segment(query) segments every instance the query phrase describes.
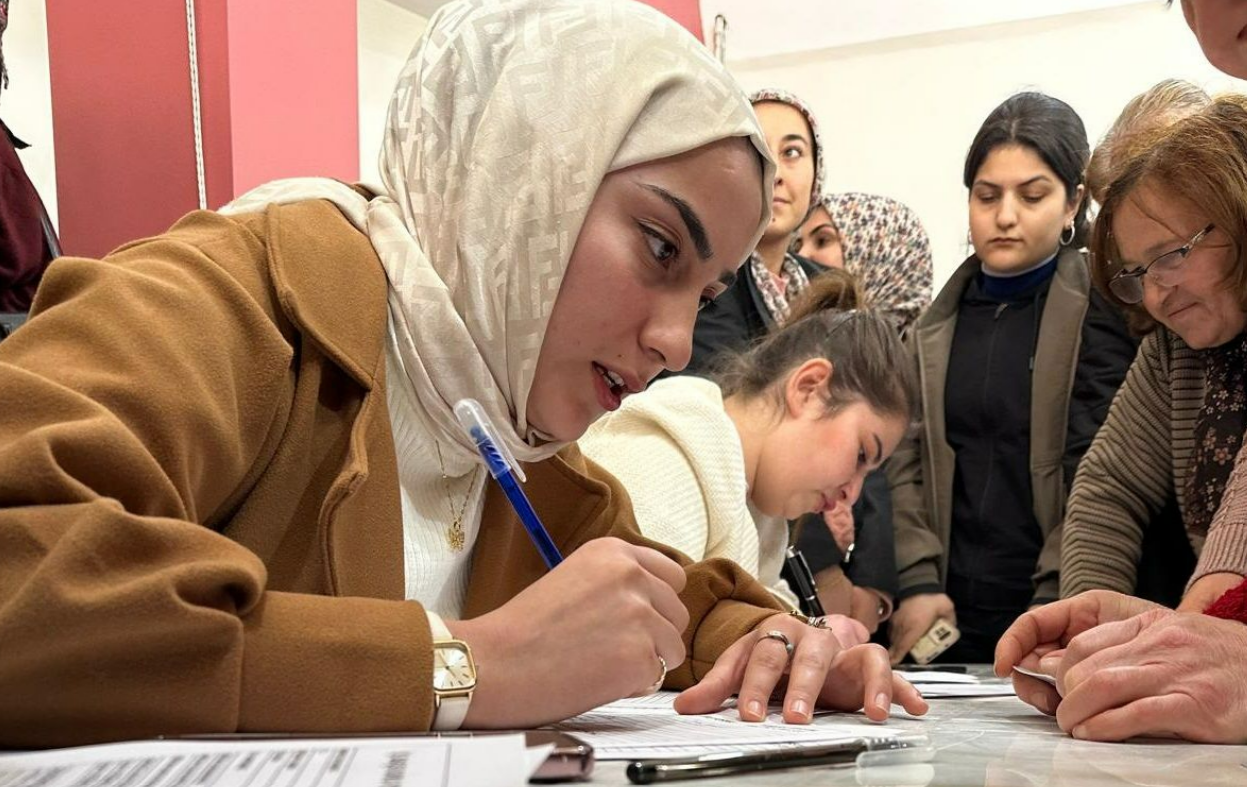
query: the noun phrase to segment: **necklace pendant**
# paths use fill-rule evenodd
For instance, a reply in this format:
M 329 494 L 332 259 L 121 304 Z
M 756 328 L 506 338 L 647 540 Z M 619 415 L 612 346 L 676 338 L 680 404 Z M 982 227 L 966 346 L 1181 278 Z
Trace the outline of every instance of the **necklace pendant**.
M 465 543 L 465 535 L 461 526 L 452 526 L 447 532 L 448 545 L 453 552 L 459 552 L 463 550 Z

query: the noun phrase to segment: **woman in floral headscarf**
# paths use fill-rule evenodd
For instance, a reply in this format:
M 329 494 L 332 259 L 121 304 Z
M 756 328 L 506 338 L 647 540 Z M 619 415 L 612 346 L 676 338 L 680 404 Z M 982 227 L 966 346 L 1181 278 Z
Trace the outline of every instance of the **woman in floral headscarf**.
M 905 333 L 932 299 L 933 264 L 928 235 L 914 211 L 898 201 L 879 195 L 850 192 L 825 196 L 799 231 L 799 254 L 827 267 L 843 267 L 858 279 L 872 307 L 884 313 Z
M 64 258 L 51 267 L 30 322 L 0 348 L 0 747 L 60 745 L 165 734 L 246 731 L 372 731 L 532 726 L 659 686 L 687 688 L 677 707 L 703 713 L 737 693 L 746 719 L 778 686 L 789 655 L 827 667 L 787 677 L 785 718 L 807 722 L 816 703 L 885 715 L 894 690 L 911 710 L 925 707 L 912 688 L 890 675 L 884 653 L 862 647 L 842 651 L 832 634 L 780 613 L 763 587 L 729 563 L 695 565 L 639 536 L 623 489 L 571 445 L 592 421 L 664 369 L 684 366 L 697 304 L 719 295 L 768 222 L 773 164 L 743 93 L 699 43 L 663 15 L 638 3 L 582 0 L 463 0 L 442 6 L 398 78 L 380 162 L 381 194 L 319 178 L 268 183 L 219 212 L 191 213 L 164 235 L 127 245 L 103 260 Z M 464 397 L 476 398 L 527 475 L 526 489 L 565 561 L 548 571 L 451 410 Z

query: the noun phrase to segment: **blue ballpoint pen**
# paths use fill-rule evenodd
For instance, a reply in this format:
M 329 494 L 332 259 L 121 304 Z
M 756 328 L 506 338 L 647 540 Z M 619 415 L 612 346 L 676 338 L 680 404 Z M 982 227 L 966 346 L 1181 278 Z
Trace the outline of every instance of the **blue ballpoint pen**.
M 487 414 L 476 400 L 468 398 L 455 403 L 454 411 L 461 426 L 475 445 L 491 474 L 499 483 L 548 567 L 552 569 L 562 562 L 563 558 L 519 484 L 524 478 L 523 471 L 498 436 Z

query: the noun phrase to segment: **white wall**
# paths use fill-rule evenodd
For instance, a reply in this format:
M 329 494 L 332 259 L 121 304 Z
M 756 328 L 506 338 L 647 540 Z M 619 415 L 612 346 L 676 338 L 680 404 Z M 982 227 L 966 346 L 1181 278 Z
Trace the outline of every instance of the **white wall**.
M 1040 89 L 1070 103 L 1081 115 L 1094 145 L 1130 97 L 1166 77 L 1186 78 L 1214 90 L 1247 88 L 1243 82 L 1228 78 L 1207 64 L 1176 6 L 1167 12 L 1160 0 L 1149 3 L 821 50 L 816 52 L 733 61 L 733 47 L 747 32 L 732 24 L 728 39 L 728 64 L 747 90 L 771 85 L 792 90 L 812 104 L 823 130 L 829 190 L 876 192 L 897 198 L 917 210 L 932 238 L 937 288 L 967 254 L 966 192 L 960 181 L 965 152 L 983 119 L 1000 101 L 1021 89 Z M 800 25 L 834 24 L 835 5 L 827 4 L 827 18 L 798 20 Z
M 3 38 L 4 57 L 10 77 L 8 88 L 0 91 L 0 116 L 16 135 L 32 146 L 19 154 L 24 168 L 43 200 L 53 223 L 58 221 L 47 33 L 45 6 L 42 0 L 19 0 L 9 5 L 9 23 Z
M 358 56 L 359 88 L 360 174 L 361 182 L 379 184 L 377 166 L 388 105 L 396 78 L 415 44 L 427 25 L 427 18 L 396 4 L 395 0 L 358 0 Z

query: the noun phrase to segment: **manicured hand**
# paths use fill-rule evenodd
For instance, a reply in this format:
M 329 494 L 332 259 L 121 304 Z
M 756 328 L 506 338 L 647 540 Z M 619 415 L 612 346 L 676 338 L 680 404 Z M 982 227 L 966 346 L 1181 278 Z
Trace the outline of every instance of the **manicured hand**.
M 891 639 L 890 658 L 893 665 L 899 664 L 913 646 L 931 627 L 940 617 L 945 618 L 955 624 L 956 618 L 953 602 L 946 594 L 940 593 L 911 595 L 899 604 L 893 614 L 890 625 L 890 635 Z
M 592 540 L 570 554 L 561 564 L 495 611 L 475 619 L 446 622 L 453 634 L 469 643 L 477 666 L 478 682 L 465 724 L 466 728 L 524 728 L 557 721 L 617 699 L 642 692 L 661 676 L 660 655 L 672 670 L 686 659 L 682 635 L 689 622 L 688 612 L 678 595 L 687 578 L 681 566 L 657 551 L 612 538 Z
M 699 684 L 679 694 L 675 705 L 677 712 L 691 714 L 715 712 L 735 693 L 741 720 L 758 721 L 765 719 L 771 696 L 782 696 L 784 721 L 791 723 L 808 723 L 816 707 L 852 711 L 864 708 L 866 715 L 877 722 L 886 719 L 893 702 L 918 715 L 926 712 L 928 706 L 916 689 L 891 671 L 885 650 L 877 645 L 860 645 L 845 649 L 830 630 L 811 627 L 786 614 L 769 617 L 725 651 Z M 781 640 L 766 636 L 771 631 L 782 632 L 794 646 L 791 658 Z
M 863 624 L 851 617 L 837 614 L 832 614 L 823 617 L 824 625 L 832 631 L 842 648 L 847 648 L 868 642 L 870 635 Z

